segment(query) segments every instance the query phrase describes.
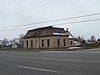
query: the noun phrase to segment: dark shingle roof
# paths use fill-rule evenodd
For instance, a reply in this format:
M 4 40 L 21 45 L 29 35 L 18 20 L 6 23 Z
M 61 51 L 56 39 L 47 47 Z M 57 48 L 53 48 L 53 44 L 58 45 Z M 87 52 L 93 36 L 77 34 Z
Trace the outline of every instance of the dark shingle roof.
M 57 34 L 62 33 L 67 35 L 66 30 L 65 32 L 64 28 L 58 28 L 50 26 L 46 26 L 48 27 L 36 28 L 38 29 L 29 30 L 25 36 L 24 37 L 24 38 L 28 38 L 42 36 L 46 36 L 55 35 L 52 33 L 59 33 Z

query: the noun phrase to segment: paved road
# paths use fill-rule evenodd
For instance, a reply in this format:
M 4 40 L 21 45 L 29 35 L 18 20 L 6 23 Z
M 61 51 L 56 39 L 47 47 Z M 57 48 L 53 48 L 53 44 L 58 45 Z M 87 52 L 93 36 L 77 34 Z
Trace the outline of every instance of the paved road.
M 93 49 L 89 50 L 73 51 L 54 51 L 50 52 L 52 51 L 35 52 L 24 52 L 8 51 L 0 51 L 0 75 L 100 75 L 100 49 Z

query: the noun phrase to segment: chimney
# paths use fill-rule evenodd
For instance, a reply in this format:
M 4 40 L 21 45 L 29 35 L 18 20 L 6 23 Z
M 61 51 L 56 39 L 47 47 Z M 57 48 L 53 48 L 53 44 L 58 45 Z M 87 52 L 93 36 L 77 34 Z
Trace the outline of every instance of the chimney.
M 68 32 L 68 28 L 66 28 L 66 32 Z

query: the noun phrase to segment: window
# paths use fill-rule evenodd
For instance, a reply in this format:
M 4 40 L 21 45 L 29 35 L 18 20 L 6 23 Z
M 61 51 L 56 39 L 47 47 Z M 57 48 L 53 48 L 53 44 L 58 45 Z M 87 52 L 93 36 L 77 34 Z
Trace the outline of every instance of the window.
M 66 44 L 65 39 L 63 39 L 63 43 L 65 47 Z
M 44 47 L 44 40 L 42 40 L 42 47 Z
M 26 42 L 26 47 L 28 47 L 28 39 Z
M 50 45 L 50 41 L 51 40 L 47 39 L 47 47 L 51 46 Z
M 31 40 L 31 47 L 33 47 L 33 40 Z
M 74 44 L 72 43 L 74 42 L 70 41 L 70 45 Z
M 60 46 L 60 40 L 58 38 L 57 42 L 58 40 L 58 46 Z

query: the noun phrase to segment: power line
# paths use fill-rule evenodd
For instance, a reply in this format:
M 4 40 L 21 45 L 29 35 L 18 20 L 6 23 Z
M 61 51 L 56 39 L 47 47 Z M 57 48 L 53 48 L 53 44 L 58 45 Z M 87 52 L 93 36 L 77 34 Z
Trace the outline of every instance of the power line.
M 98 21 L 100 20 L 100 18 L 96 19 L 92 19 L 88 20 L 77 21 L 65 23 L 61 23 L 64 24 L 71 24 L 80 23 L 87 22 Z
M 12 11 L 19 9 L 24 8 L 30 5 L 30 6 L 34 4 L 31 2 L 31 4 L 26 5 L 15 9 Z M 35 4 L 40 3 L 45 1 L 43 0 L 33 3 Z M 16 5 L 10 4 L 9 5 L 10 6 L 14 6 Z M 6 7 L 7 6 L 8 8 L 8 5 L 7 5 L 6 5 L 2 7 Z M 6 11 L 9 12 L 11 11 Z M 15 1 L 14 3 L 16 3 Z M 0 5 L 0 7 L 1 7 L 1 6 Z
M 0 6 L 1 4 L 4 5 L 6 3 L 10 3 L 14 0 L 7 1 L 5 1 L 3 0 L 4 1 L 1 0 L 0 2 Z
M 96 19 L 92 19 L 88 20 L 76 21 L 64 23 L 54 24 L 51 25 L 60 25 L 65 24 L 69 24 L 82 23 L 88 22 L 99 21 L 100 19 L 100 18 Z M 12 29 L 4 30 L 0 30 L 1 31 L 6 31 L 15 30 L 24 29 L 26 28 L 15 28 L 17 29 Z M 49 26 L 51 26 L 50 24 Z M 30 28 L 32 28 L 31 26 Z
M 92 13 L 94 14 L 89 14 L 77 16 L 65 18 L 52 20 L 39 22 L 33 23 L 24 24 L 13 26 L 4 27 L 0 27 L 1 28 L 8 28 L 11 27 L 9 28 L 14 27 L 20 27 L 30 25 L 37 24 L 41 24 L 51 22 L 63 21 L 64 20 L 73 19 L 77 18 L 88 17 L 98 15 L 100 15 L 100 13 Z
M 26 9 L 25 9 L 21 11 L 17 11 L 6 15 L 2 15 L 1 17 L 5 17 L 16 14 L 26 11 L 30 10 L 37 9 L 47 6 L 49 6 L 61 3 L 61 2 L 65 2 L 67 0 L 61 0 L 59 1 L 58 1 L 51 3 L 43 5 L 37 7 Z
M 14 9 L 6 10 L 8 14 L 7 14 L 8 17 L 10 14 L 9 13 L 13 11 L 15 12 L 16 10 L 22 9 L 22 8 L 25 8 L 29 6 L 31 6 L 35 4 L 41 3 L 44 2 L 45 0 L 41 0 L 41 1 L 35 2 L 35 3 L 31 2 L 31 4 L 29 4 Z M 17 4 L 9 4 L 9 5 L 7 5 L 7 7 L 11 7 L 11 6 L 17 7 L 18 5 Z M 1 17 L 3 16 L 3 17 L 6 17 L 6 15 L 0 15 Z M 21 5 L 25 3 L 22 3 Z M 6 7 L 6 5 L 4 7 Z M 19 2 L 19 3 L 21 3 Z M 47 1 L 47 0 L 46 0 Z M 16 3 L 16 2 L 15 3 Z M 1 7 L 1 6 L 0 7 Z M 3 7 L 2 7 L 3 8 Z M 8 8 L 9 9 L 9 8 Z
M 31 4 L 28 4 L 24 6 L 22 6 L 13 10 L 13 11 L 19 9 L 24 8 L 28 6 L 32 6 L 34 4 L 38 4 L 44 2 L 44 0 L 39 1 L 34 3 L 31 2 Z M 8 12 L 10 12 L 9 10 Z M 48 0 L 46 0 L 46 1 L 47 1 Z
M 14 0 L 14 1 L 8 1 L 8 2 L 5 2 L 5 4 L 0 5 L 0 9 L 1 7 L 10 6 L 13 4 L 19 1 L 18 0 Z M 7 4 L 6 3 L 7 3 Z M 5 5 L 6 4 L 6 5 Z

